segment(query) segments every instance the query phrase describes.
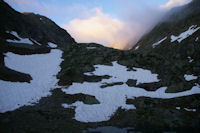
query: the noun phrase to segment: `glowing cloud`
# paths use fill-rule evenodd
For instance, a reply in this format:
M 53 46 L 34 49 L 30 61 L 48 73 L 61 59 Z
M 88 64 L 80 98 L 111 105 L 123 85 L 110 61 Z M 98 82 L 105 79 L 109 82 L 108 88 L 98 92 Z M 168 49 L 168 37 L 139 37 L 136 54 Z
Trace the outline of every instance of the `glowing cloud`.
M 174 7 L 181 6 L 188 3 L 192 1 L 193 0 L 170 0 L 164 5 L 160 6 L 161 9 L 170 9 Z
M 89 11 L 90 12 L 88 16 L 85 18 L 79 19 L 75 19 L 69 22 L 69 23 L 70 24 L 62 26 L 75 38 L 76 38 L 76 41 L 81 42 L 96 42 L 102 44 L 104 44 L 106 46 L 112 47 L 120 49 L 123 49 L 133 36 L 134 35 L 131 35 L 132 32 L 128 28 L 125 23 L 119 20 L 120 19 L 113 18 L 107 14 L 104 14 L 101 10 L 100 8 L 96 8 Z
M 159 11 L 151 8 L 147 8 L 143 11 L 142 11 L 137 10 L 134 6 L 122 12 L 121 13 L 121 19 L 111 17 L 109 14 L 104 14 L 100 8 L 95 8 L 91 10 L 89 10 L 82 16 L 87 16 L 87 17 L 72 19 L 68 24 L 61 26 L 65 29 L 75 38 L 77 42 L 94 42 L 102 44 L 105 46 L 111 47 L 119 49 L 130 49 L 138 40 L 142 35 L 150 30 L 158 21 L 162 13 Z

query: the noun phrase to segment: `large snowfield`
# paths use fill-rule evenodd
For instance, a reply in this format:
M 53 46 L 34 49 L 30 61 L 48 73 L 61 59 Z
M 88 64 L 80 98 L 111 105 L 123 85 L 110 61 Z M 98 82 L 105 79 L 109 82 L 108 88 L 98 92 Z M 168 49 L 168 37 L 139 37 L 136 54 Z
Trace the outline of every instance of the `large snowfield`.
M 5 64 L 7 67 L 17 71 L 25 73 L 30 74 L 33 79 L 30 83 L 11 82 L 5 81 L 0 80 L 0 111 L 1 113 L 14 110 L 22 106 L 27 105 L 32 105 L 40 100 L 41 97 L 43 97 L 47 96 L 51 94 L 50 90 L 55 88 L 58 80 L 56 77 L 57 74 L 60 70 L 61 69 L 59 65 L 62 61 L 61 57 L 62 55 L 62 51 L 58 50 L 51 50 L 51 52 L 47 54 L 24 55 L 20 55 L 14 54 L 9 52 L 4 55 L 6 55 L 5 60 Z
M 157 78 L 158 74 L 152 74 L 151 71 L 140 68 L 135 68 L 134 67 L 135 71 L 127 71 L 127 67 L 117 64 L 117 62 L 113 62 L 113 66 L 95 65 L 96 70 L 92 73 L 84 73 L 87 75 L 106 75 L 113 76 L 109 79 L 104 79 L 100 82 L 94 82 L 74 83 L 68 87 L 63 87 L 62 91 L 68 94 L 80 94 L 78 93 L 87 94 L 93 96 L 101 103 L 99 104 L 92 104 L 94 105 L 85 104 L 81 101 L 77 101 L 72 104 L 61 104 L 65 108 L 75 108 L 75 120 L 83 122 L 98 122 L 105 121 L 109 120 L 112 115 L 116 112 L 118 108 L 129 109 L 135 109 L 135 106 L 126 104 L 126 98 L 133 98 L 142 96 L 154 98 L 161 98 L 166 99 L 184 96 L 195 94 L 200 94 L 200 89 L 198 83 L 190 90 L 182 92 L 176 93 L 165 93 L 166 87 L 162 87 L 155 91 L 147 91 L 142 88 L 134 87 L 130 87 L 126 84 L 113 86 L 102 88 L 100 86 L 106 83 L 119 82 L 125 82 L 129 79 L 137 79 L 137 84 L 142 83 L 147 83 L 160 81 Z

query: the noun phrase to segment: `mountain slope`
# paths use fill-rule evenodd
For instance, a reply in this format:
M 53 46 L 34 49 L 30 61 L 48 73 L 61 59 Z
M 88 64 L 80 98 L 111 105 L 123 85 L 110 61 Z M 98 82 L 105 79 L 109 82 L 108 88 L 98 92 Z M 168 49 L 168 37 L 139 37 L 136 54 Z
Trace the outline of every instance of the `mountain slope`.
M 68 49 L 75 43 L 76 43 L 74 39 L 63 29 L 61 28 L 52 21 L 44 16 L 38 15 L 31 13 L 20 13 L 11 8 L 9 5 L 2 0 L 0 0 L 0 45 L 0 79 L 7 81 L 11 81 L 28 82 L 32 79 L 30 75 L 12 70 L 11 69 L 6 67 L 4 61 L 5 53 L 8 52 L 12 52 L 16 54 L 25 55 L 48 53 L 54 48 L 67 49 Z
M 68 47 L 73 43 L 75 43 L 75 41 L 65 30 L 61 28 L 52 21 L 44 16 L 38 15 L 31 13 L 20 13 L 11 8 L 8 4 L 1 0 L 0 3 L 0 19 L 1 17 L 0 24 L 0 33 L 4 35 L 6 30 L 7 31 L 16 31 L 21 37 L 26 38 L 31 38 L 35 40 L 43 45 L 47 45 L 48 42 L 56 43 L 59 47 L 63 47 L 67 48 Z M 6 39 L 6 35 L 2 37 L 5 37 L 2 39 Z
M 157 25 L 154 29 L 143 37 L 136 45 L 132 50 L 126 53 L 130 53 L 123 59 L 122 57 L 119 61 L 121 64 L 132 67 L 133 66 L 137 66 L 147 68 L 158 74 L 162 80 L 161 84 L 168 87 L 167 92 L 178 92 L 191 89 L 194 84 L 199 83 L 199 78 L 192 82 L 189 82 L 184 79 L 184 75 L 186 74 L 198 76 L 200 73 L 200 64 L 199 60 L 200 56 L 200 39 L 199 41 L 200 35 L 200 11 L 199 9 L 200 5 L 200 1 L 193 1 L 187 5 L 180 7 L 174 11 L 169 13 L 166 17 L 169 20 L 166 20 Z M 182 15 L 183 12 L 187 12 L 186 15 Z
M 136 45 L 131 51 L 131 53 L 136 54 L 137 59 L 133 59 L 131 57 L 127 57 L 130 63 L 122 59 L 121 62 L 128 65 L 132 66 L 132 65 L 136 64 L 140 66 L 146 67 L 154 71 L 159 74 L 162 80 L 162 84 L 168 87 L 167 92 L 175 92 L 190 89 L 192 84 L 199 83 L 199 78 L 191 84 L 184 80 L 184 75 L 187 74 L 199 76 L 200 72 L 200 64 L 199 60 L 200 56 L 200 39 L 199 41 L 200 35 L 200 1 L 195 0 L 190 3 L 182 7 L 179 7 L 175 9 L 166 16 L 167 20 L 165 20 L 157 25 L 154 29 L 143 37 Z
M 138 49 L 137 50 L 142 52 L 142 53 L 151 51 L 152 49 L 152 44 L 153 44 L 161 40 L 166 37 L 170 38 L 171 35 L 177 35 L 187 30 L 190 26 L 195 25 L 200 25 L 200 1 L 198 0 L 193 0 L 192 2 L 184 6 L 175 8 L 170 11 L 165 17 L 164 15 L 163 21 L 162 21 L 151 31 L 148 34 L 144 35 L 132 49 L 133 50 L 135 50 L 137 46 Z

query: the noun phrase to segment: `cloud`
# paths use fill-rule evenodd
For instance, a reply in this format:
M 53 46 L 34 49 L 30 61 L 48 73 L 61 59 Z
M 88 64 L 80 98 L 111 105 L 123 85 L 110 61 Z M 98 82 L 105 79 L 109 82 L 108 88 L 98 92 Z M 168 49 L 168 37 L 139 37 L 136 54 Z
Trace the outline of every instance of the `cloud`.
M 63 25 L 64 28 L 79 42 L 96 42 L 102 44 L 106 46 L 123 49 L 128 42 L 132 37 L 133 36 L 132 31 L 124 22 L 119 20 L 120 19 L 113 18 L 109 15 L 102 12 L 100 8 L 95 8 L 93 9 L 88 11 L 87 16 L 88 17 L 82 18 L 78 18 L 71 21 L 67 25 Z
M 144 34 L 148 32 L 160 21 L 167 11 L 169 11 L 172 7 L 179 6 L 186 4 L 192 0 L 169 0 L 165 5 L 154 7 L 151 5 L 149 5 L 143 0 L 138 3 L 134 3 L 133 1 L 129 0 L 125 2 L 122 0 L 117 0 L 120 4 L 119 7 L 120 13 L 118 18 L 114 18 L 107 14 L 102 11 L 101 8 L 97 8 L 90 10 L 88 10 L 82 15 L 87 17 L 73 19 L 67 24 L 63 25 L 64 28 L 75 38 L 77 42 L 96 42 L 104 45 L 110 47 L 121 49 L 129 49 L 133 47 L 136 43 Z
M 147 7 L 142 11 L 139 9 L 134 8 L 134 7 L 129 5 L 130 8 L 127 9 L 123 11 L 121 11 L 121 19 L 112 17 L 108 14 L 102 12 L 101 8 L 96 8 L 89 10 L 82 15 L 87 17 L 73 19 L 69 23 L 62 26 L 65 29 L 75 38 L 77 42 L 94 42 L 102 44 L 105 46 L 121 49 L 130 49 L 138 40 L 142 35 L 150 30 L 155 24 L 158 20 L 161 15 L 161 13 L 154 9 Z M 126 5 L 122 5 L 120 6 L 124 6 Z
M 192 1 L 193 0 L 170 0 L 165 4 L 160 6 L 161 9 L 168 9 L 168 10 L 174 7 L 181 6 L 186 4 Z
M 126 49 L 132 48 L 142 36 L 148 32 L 160 21 L 162 17 L 166 12 L 166 11 L 161 10 L 157 7 L 155 6 L 149 5 L 143 0 L 140 1 L 136 4 L 133 3 L 133 1 L 129 0 L 125 2 L 121 0 L 120 10 L 121 9 L 122 9 L 121 13 L 121 17 L 122 19 L 125 23 L 127 28 L 124 30 L 131 30 L 131 31 L 129 35 L 130 36 L 127 44 L 124 44 Z M 127 8 L 124 8 L 125 7 Z

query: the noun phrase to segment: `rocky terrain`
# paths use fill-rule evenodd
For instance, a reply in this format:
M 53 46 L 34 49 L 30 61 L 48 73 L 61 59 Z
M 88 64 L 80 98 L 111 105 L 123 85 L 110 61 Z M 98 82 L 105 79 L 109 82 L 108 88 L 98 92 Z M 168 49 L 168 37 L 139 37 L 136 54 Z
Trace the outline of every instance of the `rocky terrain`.
M 198 0 L 192 0 L 194 1 L 185 6 L 173 9 L 160 23 L 147 34 L 143 36 L 139 42 L 130 51 L 125 51 L 108 48 L 98 44 L 92 43 L 77 43 L 68 33 L 46 17 L 29 13 L 20 13 L 15 11 L 4 2 L 0 0 L 0 14 L 1 18 L 0 23 L 0 110 L 0 126 L 1 132 L 48 132 L 52 133 L 59 132 L 109 132 L 109 131 L 122 132 L 198 132 L 200 121 L 200 44 L 200 4 Z M 18 59 L 27 62 L 17 65 L 11 63 Z M 26 68 L 30 63 L 32 68 L 42 68 L 40 69 L 21 69 L 21 67 Z M 10 88 L 18 90 L 9 94 Z M 23 95 L 29 96 L 22 101 Z M 28 94 L 26 88 L 28 88 L 32 94 Z M 36 93 L 41 91 L 41 95 Z M 14 87 L 17 83 L 18 88 Z M 59 61 L 55 64 L 55 60 Z M 58 84 L 54 85 L 56 81 Z

